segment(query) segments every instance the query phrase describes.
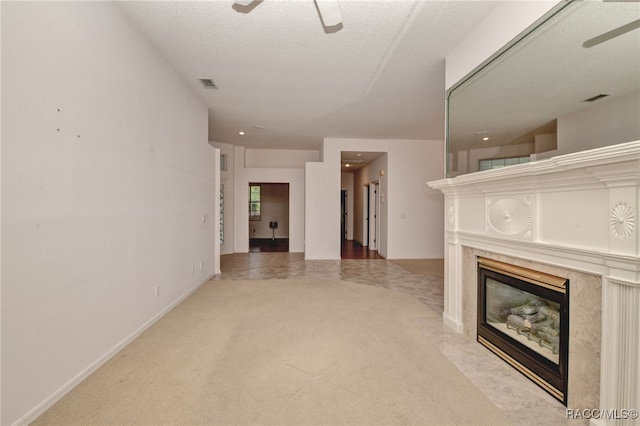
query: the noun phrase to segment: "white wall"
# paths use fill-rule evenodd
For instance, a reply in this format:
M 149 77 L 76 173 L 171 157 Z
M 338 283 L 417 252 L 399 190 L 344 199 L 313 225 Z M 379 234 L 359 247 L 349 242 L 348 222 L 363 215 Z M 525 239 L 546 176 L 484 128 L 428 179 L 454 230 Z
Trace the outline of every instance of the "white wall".
M 596 101 L 592 107 L 567 115 L 558 117 L 557 126 L 558 133 L 557 138 L 558 149 L 555 155 L 559 155 L 637 140 L 640 140 L 640 90 L 621 97 Z
M 306 162 L 315 162 L 319 161 L 319 150 L 293 150 L 271 149 L 245 149 L 245 167 L 250 168 L 304 168 Z
M 386 176 L 388 180 L 388 187 L 384 201 L 388 209 L 388 258 L 402 259 L 415 258 L 442 258 L 444 254 L 444 243 L 442 237 L 444 230 L 444 198 L 441 193 L 428 187 L 425 182 L 444 176 L 443 164 L 444 148 L 442 141 L 390 141 L 388 151 L 388 172 Z
M 2 290 L 2 262 L 0 261 L 0 330 L 2 329 Z M 0 424 L 2 423 L 2 384 L 0 379 Z M 2 145 L 0 142 L 0 176 L 2 176 Z M 2 258 L 2 226 L 0 226 L 0 259 Z M 0 224 L 2 221 L 2 198 L 0 195 Z M 0 102 L 0 123 L 2 123 L 2 104 L 5 102 Z M 0 377 L 2 377 L 2 356 L 0 354 Z M 0 353 L 2 353 L 2 333 L 0 332 Z M 0 2 L 0 23 L 2 18 L 2 2 Z M 0 31 L 0 46 L 2 46 L 2 31 Z M 0 66 L 0 81 L 2 80 L 2 66 Z M 0 58 L 0 65 L 2 61 Z M 1 178 L 0 180 L 0 186 L 1 184 Z
M 234 154 L 234 208 L 235 212 L 234 235 L 234 253 L 246 253 L 249 249 L 248 202 L 248 186 L 250 182 L 271 183 L 289 183 L 289 252 L 304 252 L 305 188 L 305 170 L 301 168 L 245 168 L 245 147 L 234 147 Z
M 535 135 L 534 140 L 534 153 L 541 154 L 546 152 L 553 151 L 557 150 L 557 133 L 550 134 L 543 134 Z
M 234 163 L 233 159 L 234 149 L 233 145 L 210 141 L 210 144 L 220 150 L 220 154 L 227 156 L 227 171 L 220 171 L 220 181 L 224 188 L 224 239 L 221 245 L 221 255 L 230 254 L 234 253 L 234 225 L 235 221 L 234 206 Z
M 341 189 L 347 191 L 347 237 L 346 235 L 347 240 L 354 240 L 354 201 L 355 197 L 354 188 L 354 173 L 341 173 Z
M 207 110 L 155 49 L 135 31 L 113 2 L 3 2 L 2 7 L 2 380 L 2 424 L 27 423 L 215 272 L 215 186 L 214 150 L 207 142 Z
M 466 37 L 446 58 L 445 88 L 449 89 L 483 62 L 499 50 L 560 2 L 553 0 L 515 0 L 501 3 L 473 30 Z
M 367 194 L 367 189 L 363 183 L 359 183 L 357 179 L 354 179 L 354 215 L 353 240 L 364 246 L 368 246 L 367 234 L 363 231 L 367 224 L 366 215 L 367 203 L 366 192 Z M 353 177 L 357 177 L 357 173 L 356 175 Z
M 391 259 L 403 257 L 416 258 L 442 258 L 443 212 L 442 196 L 427 190 L 426 181 L 442 178 L 444 174 L 442 159 L 444 155 L 442 141 L 417 141 L 326 138 L 322 150 L 323 163 L 307 163 L 306 176 L 306 189 L 305 258 L 310 259 L 340 259 L 340 151 L 388 152 L 388 168 L 385 172 L 388 182 L 388 188 L 381 191 L 389 209 L 389 218 L 381 228 L 382 237 L 380 254 Z M 428 229 L 424 237 L 420 233 Z
M 308 162 L 305 171 L 305 208 L 304 233 L 305 237 L 304 246 L 305 259 L 340 259 L 340 195 L 335 193 L 330 188 L 340 189 L 340 172 L 339 167 L 335 170 L 324 163 Z

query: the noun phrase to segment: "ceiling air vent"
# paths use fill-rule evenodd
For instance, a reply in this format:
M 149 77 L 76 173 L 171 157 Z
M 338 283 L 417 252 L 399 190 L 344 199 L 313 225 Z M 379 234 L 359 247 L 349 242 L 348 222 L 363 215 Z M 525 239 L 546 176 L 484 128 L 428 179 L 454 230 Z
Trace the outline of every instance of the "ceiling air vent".
M 214 80 L 208 79 L 199 79 L 205 88 L 210 89 L 217 89 L 217 87 L 213 81 Z
M 603 93 L 584 100 L 583 102 L 593 102 L 603 98 L 612 95 L 609 93 Z

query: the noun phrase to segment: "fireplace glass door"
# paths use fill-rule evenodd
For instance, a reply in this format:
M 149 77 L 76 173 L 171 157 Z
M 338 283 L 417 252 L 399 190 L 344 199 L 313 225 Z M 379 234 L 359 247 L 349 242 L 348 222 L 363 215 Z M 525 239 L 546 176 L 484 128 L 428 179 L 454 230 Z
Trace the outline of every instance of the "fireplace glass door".
M 562 402 L 566 404 L 566 389 L 568 341 L 568 280 L 561 278 L 479 257 L 478 268 L 479 285 L 478 324 L 478 341 L 544 388 Z
M 555 366 L 559 364 L 560 312 L 559 303 L 554 301 L 511 286 L 487 277 L 486 284 L 486 316 L 487 324 L 497 329 L 553 362 Z

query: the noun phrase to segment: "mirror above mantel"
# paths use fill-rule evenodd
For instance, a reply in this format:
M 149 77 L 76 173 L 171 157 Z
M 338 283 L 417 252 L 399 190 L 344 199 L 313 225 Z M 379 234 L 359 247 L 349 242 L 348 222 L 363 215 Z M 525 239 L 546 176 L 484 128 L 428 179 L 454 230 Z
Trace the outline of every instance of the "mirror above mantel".
M 540 20 L 524 35 L 497 54 L 447 92 L 447 177 L 551 157 L 640 139 L 640 1 L 568 1 L 560 4 Z

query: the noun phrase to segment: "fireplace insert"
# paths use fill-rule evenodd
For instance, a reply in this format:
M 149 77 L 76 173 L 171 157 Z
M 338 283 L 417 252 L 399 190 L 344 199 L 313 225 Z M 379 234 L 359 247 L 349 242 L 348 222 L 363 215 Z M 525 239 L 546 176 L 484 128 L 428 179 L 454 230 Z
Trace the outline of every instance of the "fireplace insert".
M 555 276 L 478 256 L 478 314 L 477 341 L 486 347 L 544 389 L 565 405 L 567 404 L 567 381 L 569 330 L 568 302 L 569 280 Z

